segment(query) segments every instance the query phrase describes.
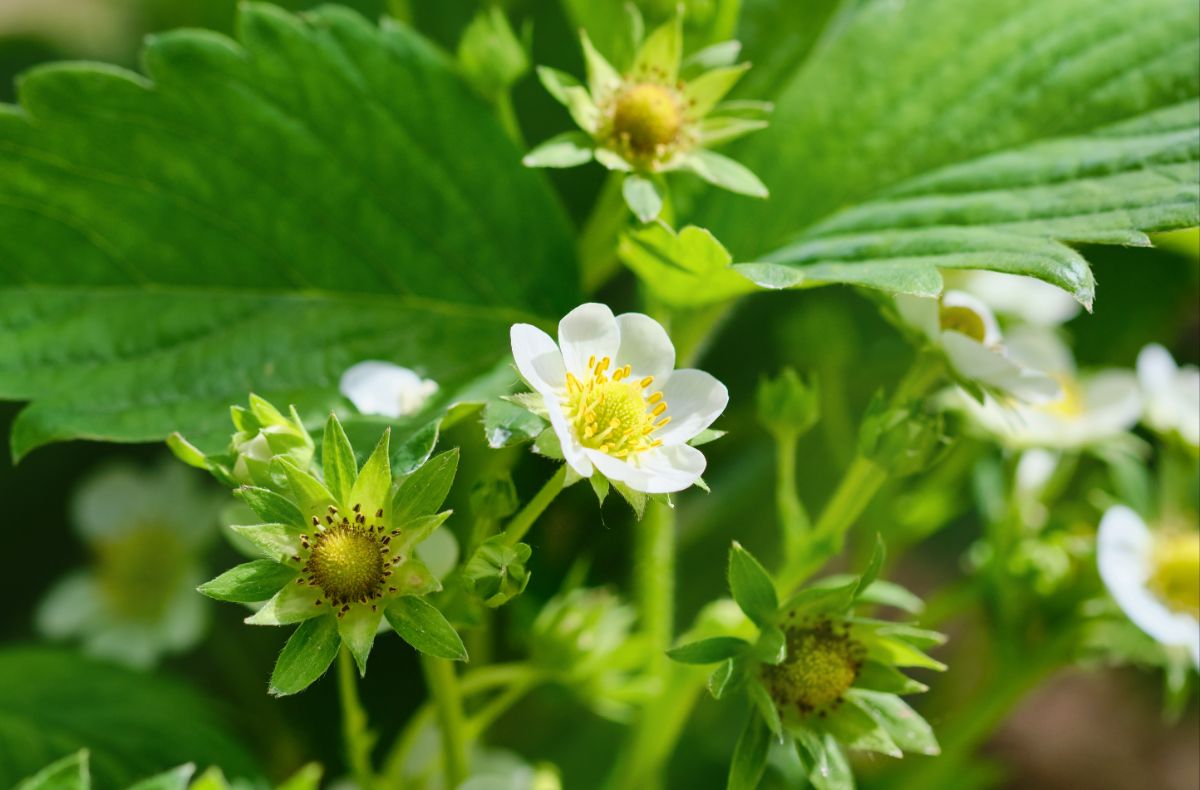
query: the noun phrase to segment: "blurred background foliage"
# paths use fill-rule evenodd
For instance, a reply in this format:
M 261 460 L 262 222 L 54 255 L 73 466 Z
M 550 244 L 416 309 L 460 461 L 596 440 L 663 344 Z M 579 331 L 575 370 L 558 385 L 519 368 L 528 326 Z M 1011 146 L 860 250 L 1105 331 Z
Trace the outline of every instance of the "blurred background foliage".
M 91 673 L 125 702 L 176 693 L 226 727 L 255 757 L 196 727 L 180 733 L 178 747 L 133 766 L 148 773 L 188 758 L 253 762 L 269 777 L 285 777 L 310 759 L 323 762 L 331 776 L 342 774 L 334 683 L 323 681 L 301 696 L 276 700 L 265 695 L 266 679 L 282 638 L 272 629 L 246 629 L 236 608 L 211 603 L 209 636 L 192 650 L 165 660 L 150 680 L 65 659 L 63 652 L 12 654 L 9 647 L 36 641 L 33 613 L 58 578 L 93 561 L 69 520 L 69 493 L 90 472 L 116 458 L 150 466 L 165 456 L 161 447 L 75 443 L 44 446 L 16 466 L 0 457 L 0 499 L 4 504 L 4 605 L 0 611 L 0 632 L 8 662 L 29 661 L 45 675 Z M 709 351 L 705 367 L 730 386 L 731 406 L 720 425 L 730 436 L 710 447 L 708 482 L 721 497 L 685 496 L 679 513 L 679 623 L 688 623 L 703 604 L 725 593 L 724 566 L 727 546 L 734 537 L 762 557 L 776 551 L 772 441 L 754 417 L 755 370 L 770 374 L 787 365 L 821 378 L 824 419 L 801 440 L 798 485 L 802 498 L 816 504 L 831 490 L 855 446 L 857 423 L 878 387 L 891 385 L 909 365 L 913 351 L 871 302 L 848 288 L 755 295 L 740 302 Z M 1172 728 L 1160 718 L 1160 681 L 1147 673 L 1126 671 L 1063 673 L 1032 693 L 986 748 L 987 760 L 953 786 L 1000 775 L 1013 787 L 1187 787 L 1200 770 L 1194 714 Z M 1144 343 L 1162 342 L 1180 362 L 1200 362 L 1200 253 L 1194 233 L 1163 249 L 1087 248 L 1098 284 L 1094 315 L 1081 314 L 1066 326 L 1081 365 L 1130 367 Z M 20 71 L 46 61 L 86 58 L 133 66 L 144 34 L 180 26 L 231 30 L 234 0 L 0 0 L 0 98 L 12 102 Z M 950 470 L 996 452 L 965 439 L 947 462 L 921 477 L 893 481 L 867 512 L 848 558 L 863 555 L 876 528 L 889 536 L 890 557 L 902 557 L 891 577 L 926 596 L 963 579 L 965 551 L 983 533 L 967 485 Z M 613 497 L 596 519 L 594 497 L 583 485 L 561 496 L 533 532 L 532 580 L 525 594 L 497 614 L 501 622 L 530 623 L 581 556 L 589 559 L 589 580 L 627 580 L 630 516 Z M 598 717 L 581 716 L 577 701 L 553 687 L 542 689 L 512 710 L 492 729 L 492 742 L 559 765 L 567 788 L 595 787 L 621 728 Z M 744 0 L 740 18 L 724 19 L 721 0 L 695 0 L 692 17 L 744 40 L 746 57 L 756 65 L 743 86 L 745 96 L 767 91 L 804 53 L 833 12 L 832 0 Z M 517 30 L 532 30 L 532 62 L 582 73 L 574 28 L 587 23 L 600 42 L 619 2 L 516 0 L 504 5 Z M 381 640 L 361 692 L 374 727 L 389 738 L 425 698 L 416 657 L 399 639 Z M 706 698 L 698 705 L 670 768 L 671 787 L 711 787 L 725 769 L 740 724 Z M 985 644 L 978 619 L 966 615 L 947 624 L 953 640 L 940 656 L 951 667 L 920 706 L 937 731 L 951 712 L 978 693 L 971 645 Z M 473 0 L 347 0 L 372 19 L 384 13 L 408 20 L 450 52 L 480 5 Z M 528 73 L 514 88 L 513 101 L 525 140 L 542 140 L 565 128 L 565 115 Z M 498 452 L 485 449 L 477 424 L 470 420 L 444 436 L 444 446 L 463 446 L 463 467 L 448 505 L 468 513 L 468 486 Z M 573 220 L 582 222 L 602 182 L 599 167 L 550 173 Z M 549 462 L 526 455 L 514 475 L 524 500 L 549 473 Z M 859 767 L 864 783 L 892 788 L 896 765 L 881 759 Z M 97 777 L 116 785 L 131 778 L 118 756 L 96 765 Z M 613 305 L 629 302 L 635 280 L 626 273 L 601 295 Z M 237 558 L 231 547 L 219 542 L 208 559 L 209 571 L 225 567 Z M 662 18 L 673 5 L 665 0 L 641 2 L 648 19 Z M 496 653 L 517 655 L 525 648 L 499 630 Z M 0 681 L 38 683 L 38 676 L 0 667 Z M 20 405 L 0 404 L 4 436 Z M 101 718 L 101 727 L 120 729 L 120 717 Z M 279 4 L 295 11 L 315 4 L 290 0 Z M 87 705 L 83 690 L 61 703 Z M 0 687 L 0 706 L 8 716 L 10 700 Z

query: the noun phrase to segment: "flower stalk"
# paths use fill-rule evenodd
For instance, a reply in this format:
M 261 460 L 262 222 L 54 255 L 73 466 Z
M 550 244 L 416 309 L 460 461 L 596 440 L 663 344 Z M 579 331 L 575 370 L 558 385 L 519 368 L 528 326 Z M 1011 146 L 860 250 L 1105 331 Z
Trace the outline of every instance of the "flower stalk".
M 371 764 L 370 755 L 374 740 L 373 734 L 369 731 L 367 715 L 361 703 L 356 686 L 354 658 L 348 648 L 342 646 L 338 659 L 338 684 L 342 710 L 342 724 L 345 755 L 356 783 L 361 790 L 372 790 L 375 786 L 375 778 Z
M 421 664 L 434 703 L 441 736 L 443 769 L 447 787 L 456 787 L 467 777 L 469 770 L 467 750 L 467 732 L 463 708 L 462 693 L 454 667 L 449 661 L 422 655 Z
M 563 489 L 568 467 L 563 464 L 525 506 L 510 521 L 506 527 L 504 533 L 509 545 L 517 545 L 536 521 Z

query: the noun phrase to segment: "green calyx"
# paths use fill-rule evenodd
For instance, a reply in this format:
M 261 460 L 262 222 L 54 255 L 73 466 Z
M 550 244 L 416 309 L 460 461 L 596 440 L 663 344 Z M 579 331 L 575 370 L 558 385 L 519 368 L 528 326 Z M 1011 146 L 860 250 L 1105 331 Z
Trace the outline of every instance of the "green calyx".
M 765 665 L 763 669 L 763 680 L 780 711 L 792 710 L 802 716 L 813 714 L 823 715 L 837 706 L 858 677 L 865 659 L 866 649 L 861 643 L 853 639 L 845 627 L 836 627 L 828 620 L 822 620 L 810 625 L 789 627 L 786 631 L 787 657 L 779 666 Z

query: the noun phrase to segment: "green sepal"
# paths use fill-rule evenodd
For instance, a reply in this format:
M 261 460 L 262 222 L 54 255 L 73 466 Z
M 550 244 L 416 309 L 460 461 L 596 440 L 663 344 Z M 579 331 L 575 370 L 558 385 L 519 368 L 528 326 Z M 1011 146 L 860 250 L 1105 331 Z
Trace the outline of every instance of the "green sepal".
M 260 559 L 238 565 L 196 588 L 201 593 L 211 598 L 228 602 L 253 603 L 270 599 L 298 575 L 296 570 L 273 560 Z
M 910 614 L 918 615 L 924 611 L 924 602 L 917 596 L 900 585 L 881 579 L 877 579 L 858 593 L 857 603 L 861 603 L 895 607 Z
M 248 506 L 261 518 L 268 522 L 284 524 L 300 525 L 304 523 L 304 516 L 292 501 L 268 489 L 252 486 L 242 486 L 234 491 L 235 496 L 240 499 Z
M 188 790 L 230 790 L 230 786 L 222 770 L 217 766 L 212 766 L 207 770 L 188 786 Z
M 550 95 L 564 106 L 568 105 L 568 91 L 572 89 L 583 89 L 582 83 L 573 76 L 565 72 L 547 66 L 538 66 L 536 72 L 539 80 Z
M 319 790 L 320 784 L 324 771 L 322 766 L 317 763 L 309 763 L 301 768 L 277 787 L 276 790 Z
M 360 505 L 364 514 L 369 518 L 378 510 L 387 508 L 390 504 L 389 495 L 392 483 L 392 477 L 390 465 L 389 445 L 391 430 L 390 425 L 384 431 L 371 455 L 360 469 L 351 489 L 349 499 L 343 501 L 347 508 Z
M 510 474 L 505 472 L 499 474 L 483 476 L 473 484 L 469 496 L 470 511 L 477 520 L 482 519 L 492 522 L 507 518 L 517 511 L 520 506 L 520 499 Z
M 753 682 L 748 685 L 749 695 L 754 706 L 773 735 L 779 740 L 783 741 L 783 727 L 779 712 L 774 702 L 765 688 L 759 682 Z
M 742 48 L 741 42 L 734 40 L 727 40 L 718 42 L 707 46 L 685 57 L 681 63 L 680 72 L 682 79 L 691 80 L 713 69 L 731 66 L 736 63 Z
M 558 461 L 564 461 L 564 456 L 561 447 L 561 441 L 552 427 L 546 427 L 536 438 L 532 448 L 534 452 L 547 458 Z
M 90 790 L 91 784 L 89 753 L 87 749 L 82 749 L 52 763 L 35 774 L 25 779 L 16 786 L 15 790 Z
M 828 733 L 821 733 L 805 728 L 797 728 L 793 733 L 798 753 L 805 768 L 810 782 L 816 790 L 854 790 L 855 785 L 852 773 L 843 751 L 834 736 Z
M 750 67 L 749 62 L 737 65 L 721 66 L 708 71 L 687 83 L 684 92 L 685 99 L 691 103 L 690 112 L 696 117 L 702 117 L 708 114 L 732 89 Z
M 754 647 L 755 656 L 762 662 L 773 665 L 778 665 L 783 663 L 787 656 L 786 636 L 783 630 L 772 624 L 762 625 L 759 638 Z
M 779 605 L 774 583 L 762 565 L 747 551 L 738 542 L 734 541 L 729 552 L 727 577 L 731 593 L 736 603 L 751 620 L 760 626 L 771 622 L 775 619 Z
M 869 658 L 884 664 L 901 667 L 918 667 L 941 671 L 946 670 L 946 665 L 929 656 L 916 647 L 903 640 L 875 634 L 867 638 L 861 640 L 867 648 Z
M 190 780 L 195 771 L 195 766 L 189 763 L 181 765 L 137 782 L 126 790 L 188 790 Z
M 653 179 L 636 173 L 630 173 L 622 180 L 622 195 L 627 206 L 641 223 L 648 223 L 656 219 L 661 212 L 664 204 L 663 194 Z
M 324 514 L 329 505 L 340 505 L 340 503 L 325 486 L 322 482 L 307 471 L 303 470 L 287 459 L 277 458 L 272 461 L 272 470 L 281 472 L 287 481 L 296 502 L 306 517 Z
M 401 480 L 392 500 L 392 519 L 394 524 L 401 525 L 414 519 L 435 514 L 445 501 L 455 477 L 459 460 L 459 449 L 455 448 L 435 456 Z
M 403 596 L 389 603 L 385 610 L 385 616 L 394 629 L 407 643 L 420 652 L 434 657 L 458 661 L 468 661 L 468 654 L 459 635 L 438 609 L 423 599 L 415 596 Z
M 688 643 L 671 648 L 666 651 L 666 655 L 674 661 L 685 664 L 709 664 L 723 661 L 743 654 L 752 646 L 746 641 L 737 637 L 725 636 L 716 636 Z
M 270 680 L 269 691 L 273 696 L 285 696 L 301 692 L 324 674 L 334 660 L 341 645 L 335 617 L 327 615 L 310 619 L 302 623 L 291 636 L 279 655 Z
M 858 576 L 836 578 L 836 585 L 826 586 L 820 583 L 814 584 L 799 591 L 783 605 L 782 610 L 794 614 L 798 620 L 808 616 L 830 613 L 845 613 L 853 603 L 859 582 Z
M 736 193 L 758 198 L 767 198 L 769 194 L 768 189 L 756 175 L 742 164 L 730 158 L 705 149 L 697 149 L 685 155 L 680 164 L 711 184 Z
M 668 85 L 676 82 L 682 57 L 683 44 L 682 15 L 676 12 L 672 17 L 650 33 L 643 42 L 635 55 L 630 72 L 640 78 L 652 78 Z
M 837 737 L 840 743 L 851 749 L 875 752 L 898 758 L 904 755 L 885 729 L 883 729 L 875 717 L 847 695 L 842 704 L 826 716 L 822 723 L 824 728 Z
M 873 550 L 867 566 L 863 573 L 859 578 L 854 594 L 856 599 L 877 579 L 886 556 L 886 547 L 880 534 L 876 533 Z
M 249 541 L 269 558 L 277 561 L 288 562 L 300 552 L 299 528 L 294 524 L 269 523 L 254 525 L 230 525 L 230 530 Z
M 347 647 L 354 658 L 361 677 L 365 676 L 368 658 L 383 614 L 378 608 L 360 603 L 352 606 L 336 619 L 338 632 L 341 641 Z
M 253 614 L 245 618 L 244 622 L 249 625 L 275 626 L 292 624 L 314 618 L 328 612 L 316 604 L 324 595 L 319 589 L 308 585 L 288 584 L 283 587 Z
M 610 491 L 611 487 L 609 480 L 602 475 L 594 474 L 589 478 L 589 482 L 597 498 L 599 505 L 603 505 Z
M 874 661 L 866 661 L 860 669 L 859 673 L 854 682 L 854 687 L 869 690 L 897 694 L 907 694 L 922 693 L 928 690 L 928 686 L 907 676 L 894 667 Z
M 740 687 L 746 679 L 747 673 L 747 663 L 744 657 L 739 656 L 724 660 L 710 675 L 707 682 L 707 688 L 710 694 L 714 699 L 719 700 L 730 691 Z
M 533 550 L 525 543 L 510 545 L 506 536 L 500 533 L 484 541 L 476 550 L 462 570 L 465 588 L 479 598 L 485 605 L 494 608 L 502 605 L 523 592 L 528 584 L 531 575 L 525 566 Z
M 445 511 L 433 515 L 412 519 L 399 525 L 401 532 L 395 540 L 399 541 L 397 549 L 403 554 L 411 553 L 413 549 L 427 538 L 440 526 L 446 521 L 453 511 Z
M 525 166 L 535 168 L 551 168 L 562 169 L 576 167 L 590 162 L 594 158 L 593 150 L 594 144 L 592 139 L 586 132 L 574 130 L 551 137 L 533 148 L 521 160 Z
M 647 495 L 641 492 L 633 490 L 623 483 L 616 481 L 610 481 L 612 488 L 616 490 L 629 505 L 633 510 L 636 518 L 639 522 L 644 514 L 647 501 Z M 593 474 L 599 474 L 598 471 Z
M 593 44 L 586 31 L 581 31 L 580 36 L 586 71 L 589 91 L 594 101 L 599 102 L 609 94 L 615 91 L 621 82 L 621 76 L 614 67 L 597 49 Z
M 881 728 L 885 730 L 896 745 L 905 752 L 924 754 L 932 756 L 940 754 L 940 748 L 930 725 L 914 710 L 895 694 L 859 689 L 851 689 L 845 696 L 872 715 Z
M 340 421 L 335 414 L 331 412 L 325 426 L 322 447 L 322 470 L 326 485 L 331 494 L 341 503 L 346 503 L 350 500 L 351 488 L 358 475 L 357 464 L 353 448 Z
M 727 785 L 728 790 L 755 790 L 764 772 L 770 745 L 770 731 L 761 716 L 752 712 L 736 744 L 731 762 Z

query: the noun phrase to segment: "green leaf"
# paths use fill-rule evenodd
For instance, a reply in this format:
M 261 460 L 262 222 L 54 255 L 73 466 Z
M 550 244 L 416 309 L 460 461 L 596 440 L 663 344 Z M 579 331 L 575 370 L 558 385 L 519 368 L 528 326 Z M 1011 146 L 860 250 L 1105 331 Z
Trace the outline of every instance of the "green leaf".
M 768 189 L 752 171 L 738 161 L 706 149 L 697 149 L 686 155 L 682 165 L 711 184 L 738 194 L 761 198 L 768 198 Z
M 379 611 L 360 605 L 353 606 L 341 616 L 337 618 L 337 627 L 339 636 L 354 658 L 361 677 L 365 676 L 368 658 L 383 614 Z
M 747 551 L 736 540 L 731 547 L 729 555 L 727 576 L 731 594 L 738 605 L 752 621 L 759 625 L 771 622 L 775 617 L 779 605 L 774 583 L 760 563 Z
M 748 686 L 749 695 L 755 708 L 773 735 L 778 739 L 783 740 L 783 727 L 777 707 L 768 693 L 759 682 L 751 682 Z
M 651 78 L 670 84 L 675 82 L 682 59 L 683 45 L 682 14 L 677 12 L 672 17 L 650 33 L 640 47 L 635 55 L 630 73 L 645 78 Z
M 855 786 L 853 776 L 845 756 L 835 737 L 828 733 L 821 733 L 805 728 L 796 728 L 794 732 L 796 746 L 807 771 L 809 780 L 816 790 L 853 790 Z
M 906 703 L 894 694 L 852 688 L 846 695 L 873 716 L 882 728 L 886 730 L 893 741 L 905 752 L 933 755 L 940 755 L 940 748 L 929 724 Z
M 922 693 L 928 690 L 928 686 L 905 675 L 894 667 L 873 661 L 868 661 L 863 664 L 855 681 L 854 687 L 895 694 L 907 694 Z
M 764 663 L 775 665 L 781 664 L 787 657 L 786 635 L 783 630 L 776 626 L 770 624 L 762 626 L 759 638 L 754 647 L 755 656 Z
M 746 678 L 746 661 L 736 657 L 722 662 L 710 675 L 707 682 L 708 691 L 713 698 L 719 700 L 729 691 L 739 686 Z
M 392 517 L 395 524 L 402 525 L 411 520 L 437 513 L 449 492 L 456 474 L 459 458 L 459 448 L 453 448 L 434 457 L 401 480 L 392 501 Z
M 347 9 L 330 6 L 295 17 L 269 5 L 242 5 L 237 42 L 207 31 L 176 31 L 151 37 L 142 58 L 148 77 L 105 65 L 60 63 L 34 69 L 21 80 L 21 107 L 0 107 L 0 145 L 5 151 L 0 181 L 0 316 L 0 398 L 34 400 L 13 425 L 12 448 L 17 457 L 47 442 L 77 437 L 118 441 L 156 441 L 179 429 L 203 452 L 218 452 L 229 439 L 225 410 L 252 390 L 277 403 L 293 403 L 309 425 L 343 405 L 337 382 L 348 366 L 366 359 L 395 360 L 440 384 L 427 410 L 438 415 L 460 390 L 506 357 L 509 324 L 561 315 L 577 303 L 573 242 L 565 213 L 543 180 L 527 169 L 490 109 L 458 76 L 453 64 L 417 33 L 389 21 L 379 28 Z M 505 200 L 477 201 L 503 183 Z
M 634 271 L 655 297 L 668 304 L 678 307 L 696 307 L 724 301 L 756 289 L 753 283 L 730 267 L 731 257 L 717 239 L 707 230 L 693 226 L 684 227 L 677 235 L 668 228 L 657 223 L 638 229 L 632 229 L 621 236 L 617 251 L 623 263 Z
M 16 790 L 90 790 L 91 782 L 88 751 L 83 749 L 53 763 L 17 785 Z
M 300 528 L 295 524 L 260 524 L 256 525 L 230 525 L 231 530 L 251 543 L 270 559 L 279 560 L 297 554 L 300 548 Z
M 886 547 L 880 533 L 876 533 L 873 549 L 867 567 L 859 578 L 854 595 L 856 599 L 863 594 L 877 578 L 886 556 Z
M 861 751 L 871 751 L 897 758 L 903 757 L 901 750 L 872 714 L 847 695 L 843 703 L 826 717 L 823 723 L 824 728 L 837 737 L 838 741 L 848 748 Z
M 162 673 L 148 674 L 81 657 L 77 653 L 45 648 L 10 648 L 0 651 L 0 787 L 13 787 L 54 761 L 85 748 L 90 752 L 91 774 L 97 788 L 126 788 L 145 777 L 189 761 L 207 765 L 221 765 L 229 776 L 253 781 L 262 779 L 254 758 L 229 734 L 205 697 L 189 686 L 173 682 Z
M 379 439 L 374 451 L 360 469 L 351 489 L 349 498 L 343 502 L 347 508 L 361 507 L 365 516 L 371 516 L 377 511 L 387 506 L 392 482 L 390 463 L 389 444 L 391 429 L 387 428 Z
M 188 790 L 188 783 L 195 770 L 195 766 L 189 763 L 174 768 L 138 782 L 127 789 L 129 790 Z
M 691 101 L 690 111 L 696 117 L 702 117 L 708 114 L 733 87 L 749 68 L 751 64 L 741 64 L 715 68 L 687 83 L 684 93 L 687 100 Z
M 593 157 L 593 141 L 589 135 L 581 131 L 569 131 L 555 136 L 539 144 L 523 157 L 522 161 L 527 167 L 538 168 L 571 168 L 590 162 Z
M 920 614 L 924 609 L 924 603 L 920 598 L 903 587 L 899 585 L 885 580 L 877 579 L 858 594 L 859 602 L 895 607 L 911 614 Z
M 666 651 L 666 655 L 673 660 L 685 664 L 709 664 L 723 661 L 745 653 L 750 647 L 749 643 L 740 638 L 724 636 L 718 636 L 699 640 L 671 648 Z
M 335 616 L 327 615 L 306 620 L 295 630 L 280 653 L 270 679 L 270 693 L 276 696 L 285 696 L 301 692 L 324 674 L 336 656 L 341 644 Z
M 612 486 L 630 506 L 633 510 L 636 518 L 639 522 L 644 514 L 647 501 L 647 496 L 643 493 L 629 488 L 626 484 L 615 481 L 610 481 Z
M 1200 75 L 1194 65 L 1200 21 L 1190 0 L 1065 0 L 1049 5 L 1031 0 L 998 0 L 983 7 L 950 0 L 920 0 L 901 4 L 869 3 L 841 15 L 804 61 L 762 71 L 779 89 L 771 127 L 740 145 L 735 155 L 748 167 L 766 174 L 773 200 L 761 207 L 714 193 L 703 196 L 691 221 L 713 229 L 740 261 L 772 261 L 770 266 L 745 270 L 766 287 L 791 287 L 840 282 L 930 296 L 942 290 L 942 268 L 982 268 L 1028 274 L 1059 285 L 1090 306 L 1094 283 L 1085 261 L 1061 242 L 1146 244 L 1145 232 L 1200 223 L 1197 180 Z M 763 13 L 757 33 L 767 21 L 788 32 L 794 29 Z M 771 48 L 766 42 L 748 55 L 757 59 Z
M 727 785 L 728 790 L 754 790 L 759 786 L 759 782 L 765 769 L 770 743 L 770 732 L 760 716 L 752 712 L 736 744 L 731 763 Z
M 626 204 L 640 222 L 645 223 L 651 222 L 659 216 L 663 207 L 663 197 L 654 181 L 650 178 L 637 174 L 631 173 L 622 180 L 622 194 Z
M 351 444 L 340 421 L 335 414 L 331 413 L 325 425 L 321 451 L 321 462 L 324 479 L 326 485 L 338 502 L 345 503 L 350 499 L 351 489 L 358 475 L 357 461 Z
M 547 421 L 541 417 L 518 405 L 504 400 L 496 399 L 488 402 L 485 407 L 483 421 L 484 435 L 489 447 L 496 449 L 534 441 L 548 426 Z
M 232 602 L 253 603 L 270 599 L 285 585 L 296 577 L 297 571 L 272 560 L 260 559 L 238 565 L 197 588 L 199 592 L 211 598 Z
M 272 474 L 277 469 L 282 471 L 287 480 L 293 496 L 304 514 L 310 516 L 324 513 L 329 506 L 340 504 L 323 483 L 307 471 L 301 469 L 286 459 L 277 457 L 272 463 Z M 303 519 L 300 523 L 305 523 Z
M 385 610 L 387 620 L 401 637 L 419 652 L 435 657 L 449 660 L 468 661 L 467 652 L 459 635 L 438 609 L 421 598 L 413 596 L 403 596 L 390 603 Z
M 304 516 L 292 501 L 272 491 L 252 486 L 243 486 L 235 490 L 235 495 L 254 511 L 256 515 L 269 522 L 296 525 L 304 524 Z

